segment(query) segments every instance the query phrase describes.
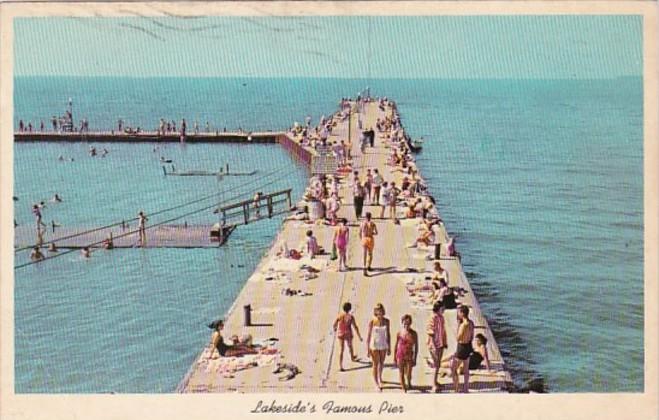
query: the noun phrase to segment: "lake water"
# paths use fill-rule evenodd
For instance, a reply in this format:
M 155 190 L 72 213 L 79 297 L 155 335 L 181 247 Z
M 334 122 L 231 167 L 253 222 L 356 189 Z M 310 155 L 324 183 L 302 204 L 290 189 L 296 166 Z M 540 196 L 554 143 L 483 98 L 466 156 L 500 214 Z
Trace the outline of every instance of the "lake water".
M 408 133 L 426 140 L 418 161 L 451 233 L 456 235 L 465 270 L 518 386 L 539 378 L 550 392 L 639 392 L 643 390 L 643 214 L 642 79 L 549 81 L 545 80 L 466 80 L 228 79 L 19 78 L 15 80 L 15 120 L 38 122 L 62 113 L 70 96 L 73 100 L 75 121 L 88 118 L 91 129 L 113 129 L 120 117 L 130 126 L 155 129 L 160 118 L 210 125 L 215 129 L 280 130 L 311 115 L 314 121 L 335 111 L 340 97 L 354 96 L 369 83 L 372 93 L 396 99 Z M 15 372 L 17 393 L 172 392 L 210 335 L 205 324 L 227 310 L 275 236 L 280 218 L 239 228 L 224 248 L 201 250 L 161 249 L 101 251 L 85 262 L 75 253 L 15 271 Z M 134 217 L 140 208 L 150 213 L 216 193 L 220 199 L 249 197 L 256 188 L 269 192 L 290 186 L 298 198 L 306 184 L 307 172 L 276 145 L 165 145 L 154 152 L 151 144 L 105 144 L 111 153 L 105 158 L 87 156 L 88 144 L 15 144 L 15 217 L 18 224 L 33 223 L 30 205 L 59 193 L 65 201 L 47 206 L 43 218 L 69 226 L 96 226 Z M 179 169 L 217 169 L 229 161 L 235 170 L 260 170 L 255 178 L 163 177 L 159 156 L 171 157 Z M 190 223 L 213 223 L 215 217 L 208 211 L 184 219 Z M 154 217 L 150 224 L 184 213 L 188 208 Z M 74 162 L 58 162 L 57 156 L 74 157 Z M 26 255 L 18 253 L 15 264 L 26 261 Z

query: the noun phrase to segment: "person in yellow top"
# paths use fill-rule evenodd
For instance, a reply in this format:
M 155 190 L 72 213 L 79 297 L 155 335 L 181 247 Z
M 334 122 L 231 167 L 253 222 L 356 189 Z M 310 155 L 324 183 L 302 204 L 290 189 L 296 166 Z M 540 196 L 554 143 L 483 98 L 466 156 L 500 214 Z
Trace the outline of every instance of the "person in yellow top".
M 463 392 L 467 393 L 469 389 L 469 361 L 470 357 L 473 352 L 472 342 L 474 338 L 474 324 L 469 318 L 469 308 L 466 306 L 460 306 L 457 311 L 458 328 L 457 331 L 457 347 L 451 367 L 451 374 L 453 381 L 455 393 L 459 392 L 459 386 L 458 369 L 462 364 L 464 379 Z
M 371 220 L 372 216 L 370 212 L 366 212 L 366 219 L 361 224 L 359 232 L 359 235 L 362 242 L 363 250 L 363 259 L 364 267 L 363 272 L 365 276 L 368 276 L 368 270 L 371 270 L 371 266 L 373 257 L 374 243 L 374 236 L 378 234 L 377 225 Z

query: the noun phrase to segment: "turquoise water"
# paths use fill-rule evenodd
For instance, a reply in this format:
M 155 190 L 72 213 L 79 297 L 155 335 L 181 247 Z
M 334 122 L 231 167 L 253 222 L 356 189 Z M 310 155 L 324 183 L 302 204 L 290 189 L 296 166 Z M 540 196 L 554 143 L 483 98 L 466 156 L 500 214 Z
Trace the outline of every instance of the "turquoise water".
M 538 378 L 550 392 L 638 392 L 643 390 L 643 268 L 642 80 L 633 78 L 597 81 L 427 80 L 370 80 L 371 92 L 397 99 L 406 129 L 415 137 L 424 136 L 426 142 L 418 160 L 450 230 L 457 235 L 465 269 L 518 386 Z M 238 228 L 225 248 L 208 250 L 116 250 L 96 253 L 90 261 L 82 261 L 76 253 L 15 271 L 16 392 L 172 392 L 209 336 L 204 323 L 226 311 L 276 233 L 280 222 L 276 220 Z M 257 184 L 240 187 L 241 178 L 219 182 L 214 178 L 162 177 L 158 156 L 171 157 L 180 169 L 211 169 L 229 162 L 238 170 L 260 169 L 260 176 L 280 168 L 287 175 L 264 179 L 262 191 L 290 186 L 298 196 L 308 175 L 276 145 L 168 145 L 153 153 L 152 145 L 102 145 L 111 151 L 105 159 L 87 157 L 87 144 L 16 144 L 15 151 L 16 222 L 31 223 L 30 204 L 60 193 L 65 202 L 47 207 L 44 218 L 68 225 L 99 225 L 134 216 L 140 208 L 149 213 L 213 193 L 250 195 Z M 120 117 L 129 125 L 154 128 L 160 118 L 207 122 L 213 126 L 256 130 L 285 128 L 309 114 L 315 119 L 334 111 L 341 96 L 353 96 L 368 83 L 363 80 L 329 79 L 202 79 L 18 78 L 15 83 L 15 120 L 40 121 L 62 111 L 69 96 L 73 98 L 75 119 L 88 118 L 91 128 L 111 129 Z M 209 212 L 186 218 L 187 222 L 213 222 Z M 57 161 L 59 154 L 76 159 L 73 163 Z M 183 212 L 162 215 L 162 220 Z

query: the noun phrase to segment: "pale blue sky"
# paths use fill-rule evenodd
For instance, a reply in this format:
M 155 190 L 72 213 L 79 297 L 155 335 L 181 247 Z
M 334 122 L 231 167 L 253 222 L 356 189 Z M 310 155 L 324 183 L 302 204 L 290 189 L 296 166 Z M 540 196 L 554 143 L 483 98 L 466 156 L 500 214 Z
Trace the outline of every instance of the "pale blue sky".
M 429 16 L 425 17 L 313 17 L 291 18 L 265 17 L 142 18 L 23 18 L 15 20 L 15 75 L 128 76 L 257 77 L 438 78 L 607 78 L 642 75 L 642 16 Z

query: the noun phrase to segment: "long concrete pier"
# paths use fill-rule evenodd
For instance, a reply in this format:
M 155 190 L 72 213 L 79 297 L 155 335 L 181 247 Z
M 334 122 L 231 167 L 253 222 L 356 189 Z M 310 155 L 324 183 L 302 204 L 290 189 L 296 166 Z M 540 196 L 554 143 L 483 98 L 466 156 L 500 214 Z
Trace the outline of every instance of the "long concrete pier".
M 209 359 L 210 345 L 203 349 L 177 388 L 179 392 L 378 392 L 373 381 L 365 342 L 353 339 L 359 362 L 351 362 L 347 350 L 343 360 L 346 371 L 340 371 L 338 364 L 338 344 L 332 325 L 344 302 L 351 302 L 357 324 L 365 340 L 369 321 L 376 303 L 383 303 L 392 326 L 392 347 L 402 314 L 410 314 L 414 320 L 412 326 L 419 334 L 420 349 L 418 362 L 413 371 L 414 392 L 429 392 L 432 385 L 432 370 L 426 343 L 425 325 L 431 316 L 431 300 L 427 277 L 431 275 L 433 248 L 408 248 L 418 235 L 417 220 L 403 218 L 403 207 L 398 207 L 399 225 L 388 219 L 374 219 L 378 229 L 372 271 L 368 277 L 362 274 L 362 252 L 348 179 L 342 179 L 339 196 L 343 203 L 338 216 L 347 218 L 350 224 L 350 241 L 348 247 L 348 272 L 338 272 L 337 261 L 330 261 L 329 255 L 295 260 L 277 255 L 284 243 L 290 248 L 300 249 L 307 230 L 312 230 L 325 250 L 331 249 L 333 227 L 294 220 L 285 221 L 271 247 L 248 280 L 225 317 L 224 337 L 227 342 L 232 335 L 250 334 L 255 341 L 270 348 L 269 354 L 250 355 L 239 358 L 225 357 Z M 476 327 L 475 332 L 487 336 L 491 371 L 477 370 L 471 372 L 470 391 L 505 392 L 512 383 L 497 344 L 463 271 L 460 261 L 454 257 L 441 257 L 442 266 L 449 272 L 449 286 L 464 289 L 465 295 L 458 300 L 471 308 L 470 316 Z M 377 119 L 393 112 L 391 106 L 381 111 L 375 103 L 368 103 L 359 111 L 353 102 L 354 111 L 349 119 L 335 118 L 336 125 L 329 140 L 345 140 L 350 136 L 352 142 L 353 170 L 359 170 L 362 181 L 367 168 L 378 168 L 385 180 L 400 185 L 404 175 L 386 164 L 390 146 L 383 136 L 377 136 L 374 147 L 361 154 L 359 150 L 357 124 L 360 117 L 364 127 L 373 127 Z M 398 370 L 393 364 L 393 356 L 387 356 L 384 374 L 384 392 L 402 392 L 398 384 Z M 283 145 L 300 159 L 310 161 L 316 153 L 289 134 Z M 448 342 L 445 358 L 456 350 L 456 309 L 445 311 Z M 293 377 L 290 370 L 276 371 L 277 362 L 293 365 L 301 372 Z M 453 392 L 449 375 L 440 378 L 441 392 Z M 251 306 L 251 326 L 244 326 L 244 308 Z M 364 210 L 379 216 L 380 208 L 366 203 Z M 439 235 L 442 242 L 449 240 L 443 225 Z M 303 265 L 314 267 L 318 272 L 310 275 Z

